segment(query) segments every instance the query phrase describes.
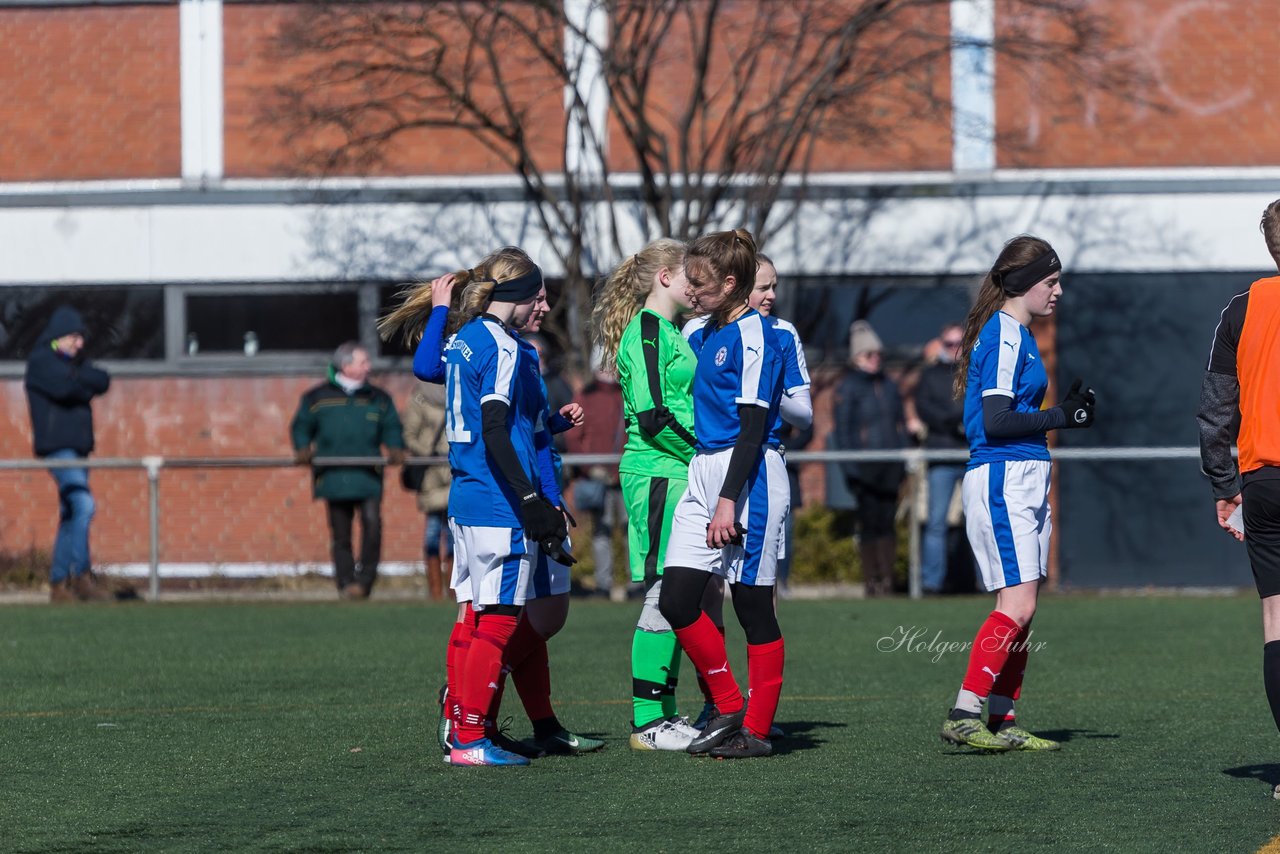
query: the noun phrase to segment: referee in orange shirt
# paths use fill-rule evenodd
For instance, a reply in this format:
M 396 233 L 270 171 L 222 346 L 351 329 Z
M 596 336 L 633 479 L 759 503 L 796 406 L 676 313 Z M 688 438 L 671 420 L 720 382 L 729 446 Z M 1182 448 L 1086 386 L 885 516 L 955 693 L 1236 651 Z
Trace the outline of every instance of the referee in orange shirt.
M 1264 658 L 1264 685 L 1273 716 L 1280 729 L 1280 275 L 1256 280 L 1246 292 L 1234 296 L 1221 313 L 1203 383 L 1197 416 L 1203 472 L 1210 478 L 1219 525 L 1237 540 L 1244 541 L 1263 608 Z M 1259 225 L 1272 258 L 1280 268 L 1280 199 L 1267 206 Z M 1238 507 L 1242 509 L 1243 529 L 1231 517 Z M 1231 453 L 1233 439 L 1239 446 L 1238 466 Z

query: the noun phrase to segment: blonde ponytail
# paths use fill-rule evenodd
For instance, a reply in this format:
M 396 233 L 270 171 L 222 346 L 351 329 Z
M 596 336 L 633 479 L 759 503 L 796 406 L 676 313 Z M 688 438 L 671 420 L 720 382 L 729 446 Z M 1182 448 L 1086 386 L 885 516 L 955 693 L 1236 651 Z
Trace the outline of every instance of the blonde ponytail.
M 496 283 L 516 278 L 532 270 L 535 265 L 525 252 L 517 247 L 508 246 L 487 255 L 475 268 L 454 272 L 455 279 L 449 315 L 446 325 L 446 334 L 451 334 L 487 308 Z M 433 306 L 430 281 L 410 286 L 401 291 L 403 303 L 379 320 L 377 327 L 381 340 L 388 341 L 399 331 L 408 347 L 415 347 L 421 338 Z
M 602 351 L 602 370 L 615 371 L 618 346 L 624 330 L 641 309 L 651 291 L 656 277 L 663 268 L 678 271 L 683 262 L 686 249 L 684 243 L 668 238 L 662 238 L 651 243 L 638 253 L 627 258 L 604 279 L 597 291 L 591 321 L 591 333 L 593 341 Z

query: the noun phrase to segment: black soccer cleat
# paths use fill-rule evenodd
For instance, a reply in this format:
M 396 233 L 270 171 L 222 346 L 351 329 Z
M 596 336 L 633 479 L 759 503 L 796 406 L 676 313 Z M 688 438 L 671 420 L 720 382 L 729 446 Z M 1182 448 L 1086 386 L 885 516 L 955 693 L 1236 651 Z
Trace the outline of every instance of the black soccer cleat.
M 736 713 L 718 716 L 711 719 L 698 737 L 693 740 L 686 749 L 688 753 L 696 755 L 707 753 L 727 740 L 737 732 L 742 726 L 745 718 L 746 708 L 745 703 L 743 708 Z
M 709 755 L 714 758 L 727 759 L 765 757 L 772 754 L 772 744 L 769 740 L 758 738 L 750 733 L 745 729 L 740 729 L 720 745 L 710 750 Z

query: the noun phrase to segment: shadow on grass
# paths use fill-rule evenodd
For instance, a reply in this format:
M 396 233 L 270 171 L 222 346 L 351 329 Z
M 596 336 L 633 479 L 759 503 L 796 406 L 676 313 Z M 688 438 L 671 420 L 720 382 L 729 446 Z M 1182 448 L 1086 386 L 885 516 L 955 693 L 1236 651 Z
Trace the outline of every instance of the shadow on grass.
M 1261 781 L 1272 787 L 1280 785 L 1280 764 L 1271 763 L 1265 764 L 1247 765 L 1223 770 L 1224 774 L 1241 779 L 1251 779 Z
M 821 730 L 847 727 L 848 723 L 825 721 L 788 721 L 776 723 L 778 727 L 783 730 L 783 737 L 773 740 L 773 756 L 785 755 L 815 748 L 824 743 L 827 739 L 819 738 L 814 734 Z
M 1120 735 L 1116 733 L 1104 733 L 1092 730 L 1082 729 L 1060 729 L 1056 730 L 1033 730 L 1034 734 L 1044 738 L 1056 741 L 1064 744 L 1077 738 L 1086 739 L 1120 739 Z
M 1092 730 L 1082 729 L 1059 729 L 1057 730 L 1034 730 L 1034 735 L 1064 744 L 1077 738 L 1086 739 L 1120 739 L 1119 733 L 1103 733 Z M 946 755 L 1002 755 L 1005 751 L 992 751 L 944 742 L 947 747 Z

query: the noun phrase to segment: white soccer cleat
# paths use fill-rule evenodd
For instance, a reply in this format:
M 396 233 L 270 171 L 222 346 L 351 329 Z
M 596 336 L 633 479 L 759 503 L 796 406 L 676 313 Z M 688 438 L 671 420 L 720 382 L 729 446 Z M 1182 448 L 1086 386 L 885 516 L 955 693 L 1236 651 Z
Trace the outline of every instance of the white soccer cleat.
M 691 728 L 675 721 L 659 719 L 642 728 L 634 730 L 630 737 L 630 745 L 632 749 L 639 750 L 666 751 L 682 752 L 687 750 L 688 746 L 699 733 Z

